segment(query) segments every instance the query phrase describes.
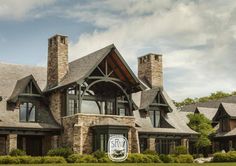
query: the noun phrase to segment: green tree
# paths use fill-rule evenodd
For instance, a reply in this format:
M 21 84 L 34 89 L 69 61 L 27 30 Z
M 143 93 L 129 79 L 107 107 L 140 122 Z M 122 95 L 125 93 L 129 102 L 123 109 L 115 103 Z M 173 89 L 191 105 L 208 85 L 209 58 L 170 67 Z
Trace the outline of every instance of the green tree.
M 200 149 L 203 149 L 211 145 L 211 141 L 209 137 L 215 132 L 211 124 L 211 121 L 208 119 L 202 114 L 190 114 L 186 116 L 188 116 L 189 120 L 188 126 L 195 131 L 199 133 L 199 135 L 195 145 L 197 149 L 197 153 Z

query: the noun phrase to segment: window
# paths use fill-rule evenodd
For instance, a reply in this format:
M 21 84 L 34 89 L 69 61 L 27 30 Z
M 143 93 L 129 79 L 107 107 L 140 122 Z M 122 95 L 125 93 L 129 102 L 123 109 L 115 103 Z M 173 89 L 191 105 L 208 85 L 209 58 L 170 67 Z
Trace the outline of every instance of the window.
M 36 110 L 36 106 L 33 104 L 29 102 L 25 102 L 21 104 L 20 105 L 20 121 L 23 122 L 35 122 L 36 118 L 35 119 Z
M 160 111 L 158 110 L 152 110 L 150 111 L 149 112 L 151 121 L 153 125 L 153 127 L 159 127 L 160 125 Z
M 228 119 L 224 118 L 223 120 L 222 118 L 221 124 L 221 128 L 223 132 L 228 131 Z
M 26 87 L 24 93 L 33 94 L 38 94 L 38 91 L 32 81 L 30 81 L 28 85 Z
M 119 115 L 121 116 L 125 116 L 125 108 L 119 108 Z
M 113 106 L 114 108 L 114 103 L 109 101 L 106 101 L 105 109 L 106 107 L 105 111 L 106 109 L 106 114 L 111 115 L 115 114 L 114 113 L 113 114 L 114 110 Z
M 75 100 L 69 99 L 68 104 L 67 116 L 73 115 L 75 111 L 76 106 L 74 105 L 76 104 Z
M 168 139 L 158 139 L 157 137 L 156 142 L 156 151 L 160 154 L 169 154 L 173 151 L 175 147 L 180 145 L 180 139 L 175 139 L 177 140 L 173 139 L 174 140 Z

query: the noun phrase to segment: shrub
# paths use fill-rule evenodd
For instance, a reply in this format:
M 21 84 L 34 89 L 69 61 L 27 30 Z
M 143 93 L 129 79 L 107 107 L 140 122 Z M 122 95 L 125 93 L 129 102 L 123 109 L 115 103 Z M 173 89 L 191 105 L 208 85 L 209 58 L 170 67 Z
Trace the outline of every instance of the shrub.
M 99 163 L 111 163 L 112 161 L 106 156 L 104 157 L 103 157 L 99 159 L 98 160 Z
M 50 156 L 60 156 L 65 158 L 69 157 L 72 153 L 73 155 L 73 151 L 69 148 L 54 148 L 56 149 L 52 149 L 48 151 L 47 155 Z
M 92 154 L 96 159 L 100 159 L 106 157 L 106 153 L 103 151 L 98 150 L 96 151 Z
M 66 163 L 65 159 L 62 157 L 49 157 L 51 156 L 43 157 L 39 157 L 23 156 L 0 156 L 0 164 L 34 164 L 51 163 Z
M 134 163 L 160 163 L 161 161 L 158 156 L 159 155 L 152 155 L 148 154 L 150 155 L 146 154 L 148 155 L 143 154 L 139 154 L 133 153 L 134 154 L 129 154 L 127 159 L 123 162 Z
M 23 150 L 18 149 L 14 149 L 10 151 L 9 155 L 12 156 L 26 156 L 26 152 Z
M 52 157 L 50 156 L 45 156 L 47 157 L 43 157 L 43 163 L 66 163 L 66 161 L 63 157 L 57 156 Z
M 143 154 L 139 154 L 133 153 L 134 154 L 129 154 L 128 157 L 125 162 L 132 163 L 151 163 L 152 162 L 150 158 L 146 157 L 147 156 Z
M 169 155 L 162 154 L 160 155 L 159 156 L 160 160 L 165 163 L 174 163 L 175 162 L 175 158 L 173 156 Z
M 162 163 L 162 162 L 159 157 L 160 156 L 156 155 L 149 154 L 145 156 L 150 159 L 152 163 Z
M 219 152 L 214 154 L 213 157 L 213 161 L 216 162 L 236 162 L 236 151 L 230 151 L 227 153 L 219 153 Z
M 0 156 L 0 164 L 20 164 L 20 160 L 16 157 L 8 156 Z
M 236 151 L 230 151 L 227 153 L 228 157 L 228 161 L 231 162 L 236 162 Z
M 178 155 L 183 154 L 187 154 L 188 152 L 186 147 L 184 146 L 176 146 L 175 149 L 175 154 Z
M 150 150 L 148 149 L 144 151 L 143 154 L 156 155 L 157 155 L 156 151 Z
M 98 161 L 96 158 L 91 155 L 82 155 L 82 158 L 81 158 L 75 161 L 78 163 L 97 163 Z
M 77 160 L 82 158 L 83 156 L 84 155 L 77 154 L 73 154 L 71 155 L 67 158 L 67 161 L 70 163 L 76 163 Z
M 184 154 L 177 156 L 177 159 L 179 163 L 193 163 L 193 157 L 191 155 L 187 154 Z

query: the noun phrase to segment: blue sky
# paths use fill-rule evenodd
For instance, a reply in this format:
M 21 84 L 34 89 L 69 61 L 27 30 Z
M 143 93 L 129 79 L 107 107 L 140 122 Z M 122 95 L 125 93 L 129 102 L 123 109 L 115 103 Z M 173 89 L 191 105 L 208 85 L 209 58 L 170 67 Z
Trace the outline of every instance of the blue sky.
M 201 0 L 157 0 L 148 0 L 144 1 L 130 0 L 93 0 L 89 1 L 75 0 L 23 0 L 19 1 L 15 0 L 0 0 L 0 62 L 44 66 L 46 66 L 47 56 L 47 39 L 56 33 L 68 35 L 70 40 L 69 57 L 70 61 L 85 55 L 109 44 L 114 43 L 136 74 L 137 70 L 137 57 L 150 52 L 163 54 L 164 64 L 164 76 L 165 88 L 171 97 L 176 100 L 180 100 L 187 97 L 197 97 L 207 95 L 215 91 L 221 90 L 229 92 L 236 90 L 236 64 L 236 2 L 233 0 L 222 1 L 218 0 L 211 0 L 207 1 Z

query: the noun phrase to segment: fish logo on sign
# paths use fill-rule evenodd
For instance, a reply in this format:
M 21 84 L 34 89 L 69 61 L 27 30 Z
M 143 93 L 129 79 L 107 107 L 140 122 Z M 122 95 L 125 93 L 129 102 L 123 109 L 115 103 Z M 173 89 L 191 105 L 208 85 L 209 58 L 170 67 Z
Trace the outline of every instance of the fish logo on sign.
M 119 135 L 114 135 L 109 138 L 108 145 L 108 155 L 109 159 L 115 162 L 121 162 L 127 159 L 128 155 L 128 141 L 125 136 Z

